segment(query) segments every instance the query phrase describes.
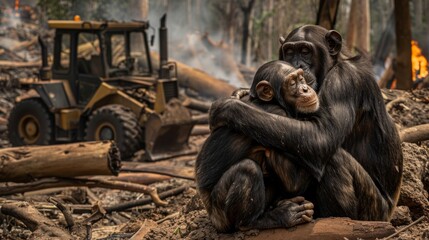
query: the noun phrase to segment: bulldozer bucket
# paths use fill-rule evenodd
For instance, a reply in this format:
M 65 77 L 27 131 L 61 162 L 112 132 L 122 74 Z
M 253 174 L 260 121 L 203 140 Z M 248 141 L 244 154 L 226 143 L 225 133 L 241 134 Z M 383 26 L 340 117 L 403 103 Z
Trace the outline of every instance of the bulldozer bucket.
M 197 152 L 196 148 L 189 145 L 188 141 L 194 124 L 192 120 L 190 112 L 179 101 L 172 100 L 167 106 L 165 111 L 161 114 L 155 113 L 150 114 L 145 125 L 145 146 L 146 159 L 150 161 L 156 161 L 177 156 L 193 154 Z

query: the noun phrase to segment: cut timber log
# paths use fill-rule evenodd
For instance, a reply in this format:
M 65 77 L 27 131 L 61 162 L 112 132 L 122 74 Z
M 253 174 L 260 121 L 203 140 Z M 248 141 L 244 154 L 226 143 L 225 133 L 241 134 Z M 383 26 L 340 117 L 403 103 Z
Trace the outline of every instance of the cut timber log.
M 94 142 L 76 143 L 60 145 L 42 146 L 31 146 L 8 148 L 0 149 L 0 181 L 26 181 L 41 177 L 71 177 L 89 175 L 118 175 L 121 164 L 119 152 L 116 146 L 111 142 L 105 142 Z
M 358 221 L 347 218 L 321 218 L 323 219 L 318 219 L 310 223 L 297 226 L 295 229 L 273 229 L 261 231 L 258 236 L 251 236 L 246 239 L 259 240 L 267 240 L 265 239 L 276 240 L 290 239 L 299 240 L 308 240 L 312 239 L 323 240 L 366 239 L 374 239 L 388 236 L 395 232 L 394 227 L 388 222 L 364 221 Z
M 0 68 L 6 69 L 15 68 L 23 68 L 36 67 L 40 67 L 41 65 L 41 61 L 25 62 L 8 61 L 0 60 Z
M 176 60 L 171 60 L 177 63 L 178 79 L 179 84 L 183 87 L 192 89 L 197 92 L 203 96 L 213 98 L 217 98 L 226 97 L 230 96 L 235 89 L 235 87 L 223 81 L 213 77 L 202 71 L 191 67 L 187 65 Z M 155 52 L 151 52 L 152 63 L 155 69 L 159 69 L 159 55 Z

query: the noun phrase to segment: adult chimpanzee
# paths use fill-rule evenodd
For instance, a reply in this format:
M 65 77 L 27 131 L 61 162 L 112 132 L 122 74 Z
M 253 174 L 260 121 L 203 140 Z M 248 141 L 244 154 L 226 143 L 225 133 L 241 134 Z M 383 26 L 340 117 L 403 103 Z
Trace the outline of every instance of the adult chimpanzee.
M 363 198 L 355 190 L 363 189 L 380 197 L 377 201 L 388 205 L 384 208 L 372 203 L 369 216 L 351 216 L 354 218 L 372 220 L 388 220 L 398 199 L 402 175 L 402 154 L 399 136 L 393 122 L 386 111 L 381 94 L 373 75 L 369 61 L 365 57 L 353 56 L 342 44 L 341 34 L 316 26 L 307 25 L 294 30 L 285 39 L 281 38 L 280 59 L 304 70 L 304 76 L 308 83 L 317 91 L 320 101 L 320 109 L 315 117 L 305 121 L 271 114 L 233 98 L 215 101 L 210 112 L 210 123 L 213 130 L 222 125 L 248 136 L 264 146 L 281 149 L 287 154 L 292 156 L 291 160 L 302 166 L 318 181 L 323 181 L 323 176 L 331 173 L 325 172 L 326 167 L 338 150 L 344 154 L 343 163 L 352 162 L 353 166 L 361 165 L 365 172 L 356 171 L 355 176 L 362 176 L 352 182 L 333 181 L 331 185 L 333 189 L 350 189 L 349 195 L 330 196 L 345 206 L 350 202 L 358 202 L 362 204 L 372 200 Z M 325 207 L 332 203 L 328 201 L 322 202 L 316 198 L 310 200 L 320 207 L 314 216 L 324 216 Z M 347 173 L 341 168 L 336 171 L 337 176 L 346 178 Z M 327 189 L 325 193 L 328 197 L 333 193 Z M 236 95 L 243 95 L 242 91 Z M 223 150 L 219 149 L 220 156 Z
M 313 214 L 313 205 L 300 197 L 285 200 L 289 195 L 306 188 L 309 182 L 310 176 L 307 172 L 273 151 L 261 146 L 247 136 L 235 132 L 226 127 L 222 127 L 213 131 L 204 144 L 197 158 L 196 165 L 196 180 L 199 192 L 214 225 L 220 231 L 228 231 L 240 228 L 265 228 L 288 227 L 310 221 Z M 309 88 L 302 77 L 302 70 L 297 71 L 285 62 L 275 61 L 263 65 L 257 72 L 252 84 L 250 97 L 242 99 L 247 104 L 252 104 L 274 114 L 286 116 L 286 110 L 296 109 L 303 112 L 315 112 L 318 107 L 318 100 L 317 95 L 313 89 Z M 280 164 L 270 164 L 282 159 Z M 293 104 L 290 109 L 286 102 Z M 275 209 L 268 209 L 274 205 Z

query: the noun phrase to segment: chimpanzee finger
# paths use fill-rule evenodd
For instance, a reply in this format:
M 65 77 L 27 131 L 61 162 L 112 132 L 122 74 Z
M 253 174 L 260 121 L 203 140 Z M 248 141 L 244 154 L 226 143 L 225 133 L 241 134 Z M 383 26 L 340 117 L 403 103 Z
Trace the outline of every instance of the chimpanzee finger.
M 299 196 L 289 199 L 287 199 L 287 200 L 298 204 L 304 202 L 305 200 L 305 198 L 301 196 Z
M 299 212 L 307 210 L 311 210 L 314 209 L 314 205 L 311 203 L 305 203 L 307 204 L 303 204 L 293 207 L 294 211 Z
M 312 210 L 307 210 L 299 212 L 296 215 L 308 222 L 311 222 L 312 220 L 312 216 L 314 215 L 314 211 Z
M 314 220 L 306 215 L 302 215 L 301 217 L 304 221 L 308 222 L 312 222 L 310 221 Z
M 298 75 L 303 75 L 304 72 L 303 69 L 300 68 L 294 71 L 294 73 L 296 73 Z

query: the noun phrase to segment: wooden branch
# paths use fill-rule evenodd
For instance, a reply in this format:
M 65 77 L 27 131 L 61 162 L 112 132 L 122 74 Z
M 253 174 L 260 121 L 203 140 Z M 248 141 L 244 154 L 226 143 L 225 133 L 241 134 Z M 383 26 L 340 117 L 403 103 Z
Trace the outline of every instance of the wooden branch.
M 20 62 L 10 61 L 0 60 L 0 67 L 4 69 L 17 68 L 23 68 L 36 67 L 40 67 L 41 65 L 41 61 L 25 62 Z
M 191 67 L 187 65 L 176 60 L 171 60 L 177 63 L 179 84 L 183 87 L 192 89 L 196 91 L 203 96 L 214 98 L 226 97 L 230 96 L 235 89 L 235 87 L 231 85 L 224 81 L 215 78 L 200 70 Z M 159 69 L 159 55 L 155 52 L 151 52 L 151 56 L 153 65 L 155 69 Z
M 75 239 L 68 232 L 57 226 L 50 219 L 46 217 L 33 207 L 26 202 L 16 202 L 12 203 L 8 203 L 1 206 L 1 211 L 3 214 L 11 216 L 19 220 L 25 224 L 29 230 L 33 231 L 33 239 Z
M 150 230 L 156 227 L 157 227 L 158 224 L 155 222 L 149 219 L 145 219 L 139 230 L 128 240 L 138 240 L 143 239 L 146 234 L 150 232 Z
M 26 181 L 41 177 L 71 177 L 89 175 L 118 175 L 120 168 L 120 156 L 117 147 L 111 142 L 94 142 L 76 143 L 60 145 L 42 146 L 31 146 L 10 148 L 0 149 L 0 181 Z
M 347 218 L 322 218 L 307 224 L 300 225 L 293 229 L 273 229 L 261 231 L 257 236 L 250 236 L 245 239 L 260 240 L 267 240 L 265 239 L 276 240 L 290 239 L 299 240 L 309 240 L 315 239 L 320 240 L 343 239 L 373 239 L 385 237 L 395 232 L 395 228 L 388 222 L 364 221 L 358 221 Z
M 182 167 L 178 168 L 177 166 L 173 166 L 167 161 L 160 161 L 158 162 L 125 162 L 123 167 L 122 167 L 121 171 L 126 172 L 138 172 L 155 173 L 183 179 L 194 180 L 194 168 L 186 167 Z M 186 158 L 187 161 L 195 159 L 195 156 L 190 156 Z
M 407 128 L 400 130 L 400 137 L 403 143 L 404 142 L 414 143 L 429 140 L 429 124 L 421 124 L 423 125 L 419 125 Z
M 60 202 L 60 200 L 53 197 L 49 197 L 48 201 L 53 204 L 63 213 L 65 221 L 66 221 L 67 227 L 69 230 L 69 231 L 73 229 L 75 226 L 75 222 L 70 211 L 69 210 L 65 205 Z
M 105 208 L 108 214 L 109 213 L 114 212 L 121 211 L 134 207 L 145 205 L 151 203 L 151 199 L 149 197 L 145 197 L 145 198 L 124 203 L 122 203 L 106 207 Z M 164 199 L 168 197 L 180 194 L 188 188 L 188 186 L 181 186 L 161 193 L 160 192 L 159 197 L 160 199 Z
M 421 217 L 415 221 L 408 225 L 400 229 L 400 230 L 393 234 L 388 236 L 389 237 L 383 238 L 383 240 L 387 240 L 392 238 L 398 235 L 402 232 L 417 224 L 422 221 L 422 220 L 426 218 L 427 217 L 423 216 Z
M 403 97 L 400 97 L 396 99 L 391 101 L 390 102 L 386 104 L 386 110 L 389 112 L 393 109 L 394 105 L 401 103 L 403 103 L 407 101 L 407 98 Z
M 138 192 L 145 193 L 151 196 L 153 202 L 157 205 L 166 205 L 167 203 L 159 199 L 156 188 L 150 187 L 143 185 L 139 184 L 116 181 L 103 180 L 97 179 L 73 178 L 50 178 L 48 179 L 44 179 L 28 183 L 16 184 L 5 186 L 0 187 L 0 195 L 8 195 L 49 188 L 61 187 L 78 186 L 97 187 L 115 189 Z

